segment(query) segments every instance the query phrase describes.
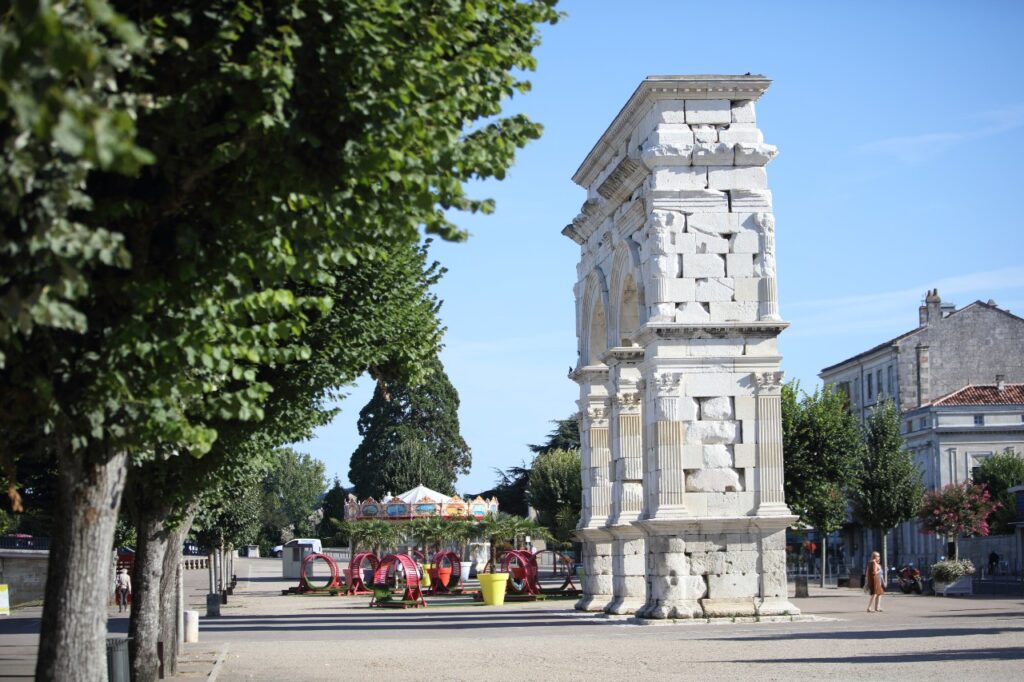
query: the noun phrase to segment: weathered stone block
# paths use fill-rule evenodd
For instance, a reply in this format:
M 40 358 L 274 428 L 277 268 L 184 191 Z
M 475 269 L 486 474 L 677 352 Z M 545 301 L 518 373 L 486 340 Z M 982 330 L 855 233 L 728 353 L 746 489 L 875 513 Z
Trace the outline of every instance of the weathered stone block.
M 715 254 L 685 254 L 682 256 L 683 264 L 683 276 L 690 278 L 725 277 L 725 261 L 723 257 Z
M 722 492 L 708 493 L 708 514 L 712 516 L 727 517 L 740 515 L 740 507 L 738 501 L 738 493 L 733 491 L 727 491 Z M 739 487 L 738 475 L 737 474 L 735 486 Z M 718 471 L 730 471 L 732 470 L 715 470 Z M 731 471 L 735 475 L 736 471 Z
M 728 420 L 734 418 L 734 411 L 732 398 L 724 396 L 705 398 L 700 400 L 700 411 L 701 419 L 706 420 Z
M 659 167 L 653 170 L 654 188 L 661 190 L 704 189 L 707 185 L 707 167 L 679 166 L 675 167 Z
M 756 416 L 756 397 L 752 396 L 735 396 L 733 401 L 735 412 L 734 419 L 754 419 Z
M 707 166 L 707 187 L 711 189 L 731 190 L 736 189 L 767 189 L 767 176 L 766 169 L 761 166 Z
M 757 231 L 749 229 L 739 229 L 730 239 L 730 251 L 734 254 L 758 254 L 760 251 L 760 236 Z
M 710 316 L 711 322 L 738 322 L 757 321 L 759 305 L 755 302 L 710 302 Z
M 750 598 L 758 594 L 758 583 L 759 577 L 757 573 L 740 574 L 736 573 L 723 573 L 719 575 L 708 575 L 708 596 L 713 599 Z
M 777 146 L 764 144 L 743 142 L 737 143 L 734 147 L 734 164 L 737 166 L 764 166 L 774 158 L 777 154 Z
M 724 255 L 729 253 L 730 247 L 730 243 L 729 239 L 710 234 L 699 232 L 692 232 L 690 233 L 694 238 L 696 254 L 707 254 Z
M 746 346 L 746 355 L 753 356 L 778 356 L 778 346 L 776 337 L 767 337 L 760 339 L 749 339 Z
M 716 278 L 697 279 L 695 285 L 694 297 L 697 302 L 719 302 L 732 301 L 734 297 L 734 287 L 731 278 Z
M 692 302 L 686 302 L 677 306 L 675 317 L 675 322 L 710 322 L 710 311 L 700 303 Z
M 734 300 L 741 302 L 757 302 L 761 299 L 759 295 L 760 277 L 734 277 L 734 283 L 735 287 Z M 752 257 L 748 254 L 731 254 L 733 255 L 746 256 L 750 258 L 751 266 L 751 270 L 753 270 Z M 727 262 L 727 270 L 729 269 L 728 260 Z
M 732 469 L 721 468 L 719 469 L 703 469 L 694 471 L 686 476 L 686 490 L 692 492 L 704 492 L 737 491 L 743 488 L 736 471 Z M 708 497 L 708 512 L 713 515 L 735 515 L 738 511 L 735 501 L 731 504 L 726 504 L 727 500 L 719 500 L 717 495 Z
M 674 233 L 668 248 L 669 252 L 677 254 L 690 254 L 697 253 L 697 244 L 695 235 L 687 233 Z
M 695 339 L 691 340 L 686 356 L 691 357 L 735 357 L 742 356 L 744 352 L 744 347 L 733 339 L 710 339 Z
M 666 300 L 673 301 L 692 301 L 695 297 L 695 280 L 692 278 L 672 278 L 663 280 L 664 292 L 667 297 Z
M 737 216 L 731 213 L 695 213 L 688 216 L 687 223 L 687 229 L 691 232 L 701 232 L 712 235 L 729 234 L 734 233 L 740 229 Z
M 730 446 L 722 444 L 703 445 L 703 467 L 710 469 L 724 468 L 733 466 L 733 457 Z
M 735 123 L 730 125 L 728 129 L 719 130 L 719 141 L 727 144 L 745 143 L 756 144 L 763 143 L 763 135 L 760 129 L 754 123 Z
M 698 142 L 693 146 L 691 157 L 693 166 L 731 166 L 734 162 L 734 149 L 733 145 L 720 143 L 702 143 Z
M 701 600 L 701 605 L 705 618 L 750 618 L 749 622 L 756 622 L 752 617 L 757 615 L 757 606 L 752 595 L 745 598 L 724 599 L 710 598 Z
M 673 167 L 680 166 L 687 167 L 692 164 L 693 144 L 688 143 L 663 142 L 659 144 L 646 144 L 641 151 L 641 159 L 647 168 L 652 169 L 663 167 Z
M 685 100 L 685 119 L 688 124 L 723 124 L 732 122 L 730 100 Z
M 699 124 L 697 125 L 689 126 L 693 135 L 694 141 L 698 143 L 718 143 L 718 130 L 715 126 L 708 124 Z
M 697 374 L 688 378 L 683 388 L 687 395 L 695 396 L 724 395 L 731 395 L 738 392 L 740 384 L 740 375 L 729 372 L 711 372 L 703 374 Z
M 622 569 L 625 575 L 637 576 L 644 576 L 645 561 L 646 557 L 645 554 L 628 554 L 623 556 L 622 563 Z
M 727 573 L 752 573 L 756 574 L 759 558 L 756 551 L 732 551 L 728 553 L 728 566 Z
M 740 433 L 738 423 L 734 421 L 722 420 L 702 420 L 690 423 L 685 436 L 687 443 L 693 443 L 710 444 L 717 443 L 730 444 L 738 442 Z
M 756 122 L 756 115 L 755 104 L 753 100 L 736 100 L 731 102 L 731 118 L 733 123 L 750 123 L 752 124 Z
M 756 445 L 752 443 L 739 443 L 733 446 L 734 462 L 734 466 L 739 469 L 743 469 L 755 466 L 755 461 Z
M 737 212 L 751 211 L 758 212 L 767 212 L 772 210 L 772 195 L 770 190 L 764 189 L 743 189 L 737 188 L 730 192 L 732 211 Z
M 620 480 L 638 480 L 642 478 L 642 457 L 627 457 L 620 460 L 622 467 Z
M 700 469 L 704 467 L 704 446 L 700 444 L 683 444 L 683 469 L 692 470 Z
M 687 106 L 683 100 L 665 100 L 657 101 L 654 105 L 653 112 L 658 123 L 682 123 L 686 122 L 685 110 Z
M 696 399 L 691 397 L 683 396 L 677 400 L 678 417 L 680 421 L 688 422 L 697 419 L 698 411 L 699 407 Z
M 668 145 L 692 145 L 695 141 L 693 133 L 689 126 L 684 124 L 659 124 L 648 138 L 645 146 Z
M 728 276 L 732 278 L 750 278 L 755 275 L 753 264 L 754 259 L 752 254 L 742 254 L 731 253 L 726 256 L 726 271 Z M 751 300 L 758 300 L 755 291 L 755 297 Z

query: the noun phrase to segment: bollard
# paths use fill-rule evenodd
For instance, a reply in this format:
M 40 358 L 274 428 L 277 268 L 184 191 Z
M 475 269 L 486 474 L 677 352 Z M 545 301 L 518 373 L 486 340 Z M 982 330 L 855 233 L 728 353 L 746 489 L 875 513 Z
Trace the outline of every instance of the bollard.
M 221 598 L 219 594 L 215 593 L 208 593 L 206 602 L 207 606 L 207 617 L 219 617 L 220 615 Z
M 108 638 L 106 642 L 107 664 L 107 669 L 109 682 L 130 682 L 129 643 L 129 638 Z
M 795 576 L 795 598 L 806 598 L 809 596 L 808 585 L 808 580 L 807 576 Z
M 199 641 L 199 615 L 198 611 L 192 610 L 184 610 L 184 641 L 187 643 L 195 643 Z

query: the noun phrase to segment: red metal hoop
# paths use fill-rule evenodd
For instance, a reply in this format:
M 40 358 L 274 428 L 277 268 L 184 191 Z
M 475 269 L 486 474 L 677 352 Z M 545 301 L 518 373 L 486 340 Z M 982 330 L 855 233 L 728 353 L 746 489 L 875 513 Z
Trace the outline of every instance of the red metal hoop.
M 368 562 L 372 571 L 376 570 L 380 562 L 373 553 L 367 552 L 362 552 L 354 555 L 351 560 L 349 566 L 349 584 L 345 594 L 350 595 L 357 595 L 368 594 L 371 592 L 366 586 L 363 580 L 362 574 L 364 562 Z
M 433 563 L 435 573 L 441 566 L 443 561 L 447 561 L 451 569 L 451 578 L 447 585 L 441 584 L 440 580 L 434 581 L 434 574 L 431 575 L 431 594 L 449 593 L 454 579 L 460 577 L 461 567 L 461 561 L 457 553 L 450 551 L 441 551 L 434 555 L 432 565 Z
M 331 556 L 320 553 L 313 553 L 304 557 L 300 565 L 300 577 L 299 586 L 297 590 L 300 593 L 324 591 L 340 587 L 339 574 L 339 570 L 337 564 Z M 327 585 L 321 587 L 317 587 L 310 585 L 307 572 L 312 563 L 318 559 L 322 559 L 327 563 L 331 573 L 331 577 Z
M 538 568 L 535 556 L 530 552 L 522 550 L 509 550 L 502 554 L 500 560 L 501 572 L 509 572 L 508 587 L 511 592 L 517 594 L 526 594 L 535 595 L 539 593 L 537 582 Z
M 386 555 L 374 571 L 373 584 L 375 591 L 374 596 L 371 600 L 370 606 L 382 606 L 391 601 L 389 598 L 378 599 L 376 589 L 392 587 L 396 582 L 394 578 L 389 578 L 389 574 L 400 566 L 404 571 L 405 589 L 399 605 L 427 606 L 422 593 L 420 575 L 417 563 L 407 554 Z

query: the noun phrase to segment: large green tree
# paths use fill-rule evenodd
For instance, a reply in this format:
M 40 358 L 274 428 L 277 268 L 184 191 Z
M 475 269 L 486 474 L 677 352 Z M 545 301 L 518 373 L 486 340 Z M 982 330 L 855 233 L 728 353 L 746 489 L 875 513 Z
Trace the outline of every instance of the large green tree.
M 578 418 L 574 415 L 567 418 L 553 421 L 555 428 L 548 435 L 545 443 L 528 445 L 529 449 L 536 454 L 544 454 L 552 450 L 581 450 L 581 444 Z
M 845 395 L 828 387 L 815 389 L 813 394 L 802 393 L 797 382 L 783 384 L 781 400 L 786 501 L 792 511 L 799 515 L 799 523 L 814 527 L 823 537 L 840 528 L 845 521 L 848 496 L 861 456 L 863 445 L 860 427 L 856 419 L 848 410 Z M 822 541 L 823 565 L 827 543 Z
M 440 2 L 396 4 L 388 0 L 277 0 L 254 6 L 227 0 L 167 4 L 95 0 L 54 5 L 32 0 L 10 6 L 0 19 L 3 184 L 0 199 L 5 224 L 0 245 L 1 430 L 23 440 L 47 442 L 56 454 L 59 478 L 53 548 L 66 561 L 50 563 L 37 674 L 40 679 L 101 679 L 104 673 L 106 562 L 129 460 L 139 463 L 210 453 L 226 422 L 260 420 L 274 385 L 260 376 L 259 367 L 281 367 L 309 356 L 302 338 L 310 323 L 330 309 L 330 298 L 295 286 L 330 284 L 330 266 L 365 261 L 390 244 L 413 243 L 423 230 L 453 239 L 465 236 L 450 222 L 449 209 L 491 210 L 491 203 L 466 197 L 462 183 L 472 178 L 502 176 L 516 149 L 540 132 L 525 116 L 498 118 L 501 100 L 528 87 L 513 74 L 532 67 L 537 22 L 556 20 L 549 3 L 487 0 L 471 8 Z M 17 457 L 4 442 L 5 469 Z
M 973 478 L 975 483 L 984 484 L 990 493 L 994 501 L 1000 504 L 990 519 L 990 533 L 995 534 L 1006 534 L 1015 532 L 1013 524 L 1017 519 L 1017 514 L 1014 496 L 1007 491 L 1013 486 L 1024 485 L 1024 458 L 1011 448 L 1004 452 L 989 457 L 984 460 Z
M 529 497 L 531 505 L 537 510 L 540 523 L 554 530 L 557 539 L 563 542 L 569 541 L 569 534 L 575 527 L 579 519 L 582 503 L 581 457 L 579 450 L 552 449 L 536 456 L 529 474 Z
M 278 532 L 285 527 L 291 527 L 294 537 L 309 537 L 314 531 L 314 526 L 310 520 L 310 515 L 320 506 L 320 500 L 326 489 L 325 467 L 324 463 L 307 454 L 297 452 L 289 448 L 282 448 L 276 452 L 276 461 L 262 483 L 264 492 L 263 503 L 265 512 L 270 511 L 278 513 L 284 524 L 278 528 Z
M 449 380 L 439 359 L 435 357 L 424 364 L 425 379 L 416 386 L 404 381 L 379 378 L 371 401 L 361 410 L 357 426 L 363 440 L 352 455 L 349 476 L 357 496 L 361 499 L 372 496 L 378 499 L 387 492 L 397 493 L 422 484 L 445 494 L 454 495 L 457 475 L 468 473 L 471 463 L 470 449 L 460 434 L 458 414 L 459 400 L 457 391 Z
M 924 492 L 919 471 L 910 452 L 903 449 L 903 440 L 900 434 L 900 414 L 894 402 L 889 398 L 876 404 L 869 414 L 864 427 L 865 447 L 860 450 L 861 457 L 856 471 L 855 482 L 850 491 L 850 497 L 854 518 L 865 527 L 880 530 L 882 540 L 882 567 L 888 566 L 887 533 L 903 522 L 916 516 Z

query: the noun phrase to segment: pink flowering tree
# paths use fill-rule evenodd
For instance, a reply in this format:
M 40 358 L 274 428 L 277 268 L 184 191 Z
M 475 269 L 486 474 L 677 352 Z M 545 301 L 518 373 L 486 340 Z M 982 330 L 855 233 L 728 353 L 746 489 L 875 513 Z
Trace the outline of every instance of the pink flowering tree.
M 989 536 L 989 516 L 1002 505 L 992 499 L 985 484 L 975 484 L 968 482 L 947 485 L 938 491 L 928 491 L 924 495 L 918 518 L 923 527 L 923 531 L 946 537 L 950 545 L 949 559 L 957 559 L 957 539 L 962 536 Z

